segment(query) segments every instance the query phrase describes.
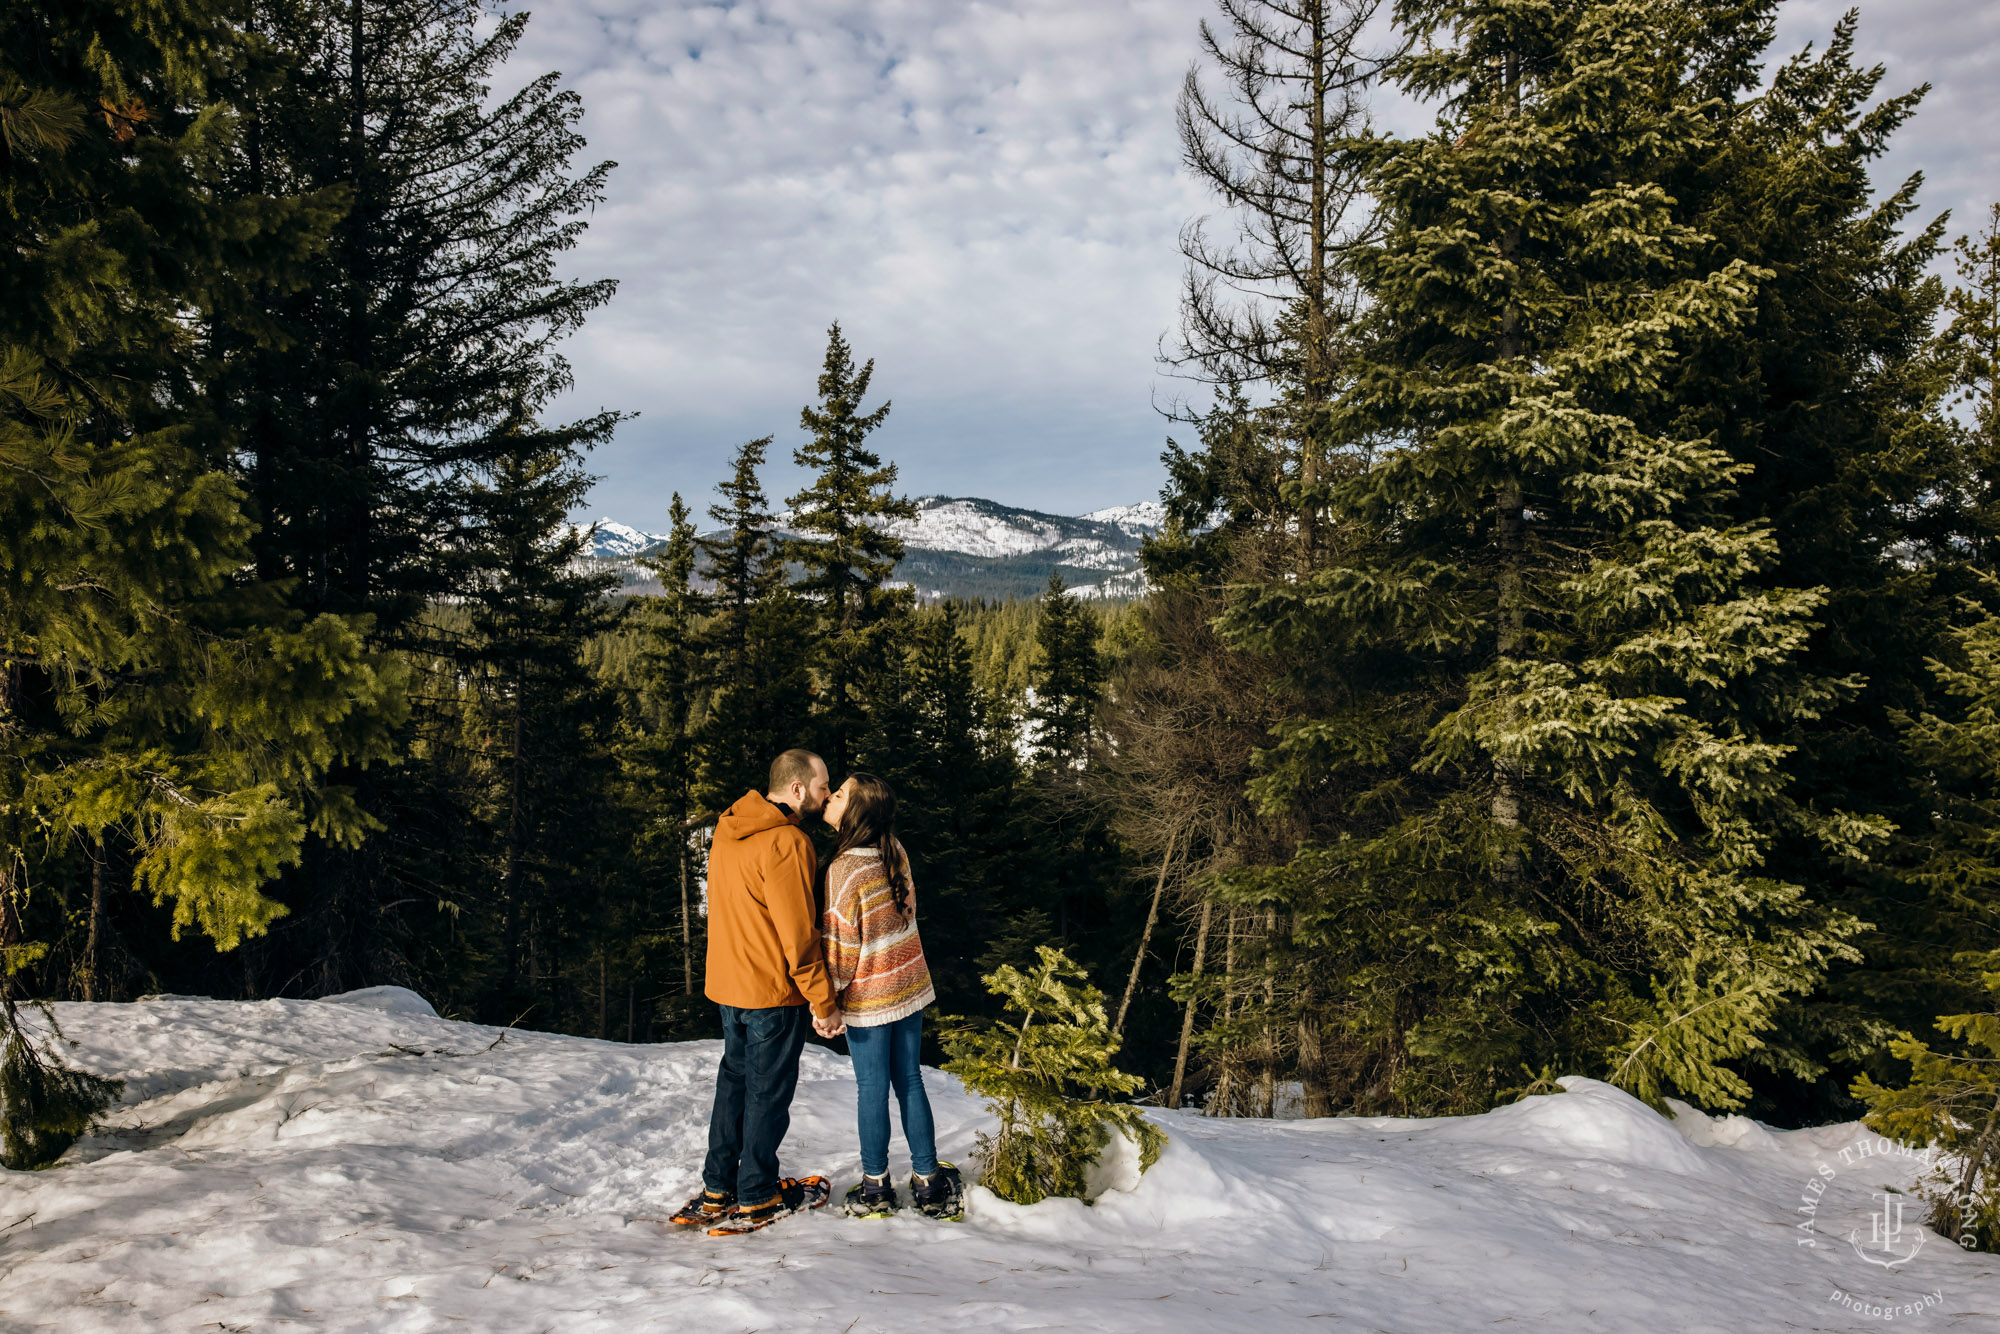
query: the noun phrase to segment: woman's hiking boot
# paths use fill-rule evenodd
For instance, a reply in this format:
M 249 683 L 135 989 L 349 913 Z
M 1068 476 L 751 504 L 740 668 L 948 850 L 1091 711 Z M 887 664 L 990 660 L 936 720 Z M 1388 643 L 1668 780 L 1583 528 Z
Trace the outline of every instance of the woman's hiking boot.
M 670 1222 L 682 1227 L 713 1225 L 735 1213 L 738 1207 L 735 1192 L 714 1192 L 703 1189 L 672 1215 Z
M 936 1170 L 927 1178 L 912 1174 L 909 1182 L 913 1207 L 926 1216 L 947 1221 L 957 1221 L 963 1218 L 963 1185 L 960 1171 L 953 1163 L 940 1161 Z
M 848 1190 L 844 1199 L 843 1210 L 848 1216 L 860 1219 L 880 1219 L 890 1217 L 899 1209 L 899 1201 L 886 1173 L 879 1178 L 864 1176 L 863 1180 Z
M 830 1183 L 819 1175 L 801 1179 L 785 1178 L 779 1181 L 777 1194 L 763 1203 L 752 1206 L 739 1205 L 735 1213 L 708 1230 L 710 1236 L 725 1236 L 756 1231 L 793 1214 L 824 1206 L 830 1198 Z

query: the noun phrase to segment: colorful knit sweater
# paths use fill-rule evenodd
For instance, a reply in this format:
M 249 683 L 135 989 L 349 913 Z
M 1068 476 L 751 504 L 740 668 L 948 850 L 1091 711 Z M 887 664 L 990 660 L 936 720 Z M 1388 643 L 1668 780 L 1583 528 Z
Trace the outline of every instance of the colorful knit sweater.
M 879 848 L 857 848 L 840 855 L 828 868 L 826 909 L 823 918 L 824 954 L 846 1025 L 860 1027 L 887 1025 L 917 1012 L 936 999 L 916 926 L 914 887 L 908 896 L 909 916 L 899 913 Z

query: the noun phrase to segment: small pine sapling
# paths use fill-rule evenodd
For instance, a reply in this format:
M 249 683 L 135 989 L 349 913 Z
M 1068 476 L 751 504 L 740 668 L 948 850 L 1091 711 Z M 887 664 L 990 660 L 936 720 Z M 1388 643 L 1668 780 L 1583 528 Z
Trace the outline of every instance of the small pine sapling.
M 20 1024 L 16 1003 L 10 996 L 0 1000 L 5 1012 L 7 1038 L 0 1068 L 0 1164 L 10 1170 L 31 1170 L 53 1164 L 117 1099 L 123 1088 L 122 1082 L 66 1067 L 54 1045 L 63 1039 L 48 1005 L 29 1002 L 41 1010 L 48 1034 L 39 1040 Z M 10 976 L 19 962 L 16 946 L 5 961 Z
M 1893 1055 L 1911 1064 L 1911 1079 L 1901 1089 L 1879 1086 L 1864 1073 L 1851 1085 L 1851 1092 L 1870 1106 L 1864 1123 L 1889 1139 L 1915 1147 L 1937 1147 L 1938 1163 L 1918 1189 L 1931 1207 L 1926 1224 L 1968 1250 L 2000 1252 L 2000 971 L 1984 972 L 1981 979 L 1995 995 L 1995 1012 L 1938 1016 L 1937 1029 L 1964 1046 L 1960 1053 L 1933 1051 L 1928 1043 L 1906 1034 L 1889 1044 Z
M 983 1183 L 1003 1199 L 1029 1205 L 1050 1196 L 1084 1197 L 1087 1171 L 1118 1131 L 1138 1146 L 1142 1172 L 1152 1166 L 1168 1138 L 1133 1105 L 1100 1099 L 1099 1093 L 1130 1094 L 1143 1086 L 1143 1079 L 1120 1071 L 1110 1063 L 1120 1044 L 1111 1033 L 1101 991 L 1088 984 L 1084 971 L 1058 949 L 1038 946 L 1039 963 L 1027 973 L 1006 964 L 982 978 L 991 992 L 1003 998 L 1011 1018 L 979 1028 L 963 1022 L 946 1032 L 942 1042 L 951 1059 L 943 1068 L 983 1097 L 1000 1122 L 996 1133 L 978 1137 Z

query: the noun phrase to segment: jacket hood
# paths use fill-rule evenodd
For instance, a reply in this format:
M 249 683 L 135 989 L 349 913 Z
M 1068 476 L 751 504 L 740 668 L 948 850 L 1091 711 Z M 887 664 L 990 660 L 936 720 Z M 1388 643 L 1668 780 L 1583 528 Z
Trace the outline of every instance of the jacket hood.
M 718 822 L 716 836 L 723 839 L 740 840 L 793 823 L 784 811 L 769 801 L 763 794 L 754 791 L 747 793 L 722 814 Z

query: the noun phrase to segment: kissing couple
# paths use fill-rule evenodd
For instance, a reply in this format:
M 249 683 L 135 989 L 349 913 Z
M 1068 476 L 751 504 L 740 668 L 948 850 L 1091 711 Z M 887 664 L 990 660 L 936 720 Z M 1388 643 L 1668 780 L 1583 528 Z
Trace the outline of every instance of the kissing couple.
M 854 1070 L 863 1179 L 846 1193 L 845 1212 L 857 1217 L 887 1217 L 900 1203 L 888 1175 L 888 1094 L 895 1093 L 911 1161 L 910 1191 L 914 1207 L 930 1217 L 957 1218 L 963 1209 L 959 1169 L 937 1159 L 932 1113 L 919 1068 L 923 1008 L 936 1000 L 918 932 L 909 860 L 894 831 L 895 795 L 886 781 L 857 772 L 832 791 L 825 761 L 810 751 L 793 748 L 771 762 L 766 793 L 748 792 L 720 817 L 708 857 L 706 996 L 720 1008 L 723 1038 L 701 1190 L 671 1220 L 719 1236 L 758 1231 L 781 1218 L 827 1204 L 832 1186 L 823 1176 L 780 1177 L 779 1162 L 808 1024 L 824 1039 L 846 1034 Z M 801 823 L 817 816 L 837 833 L 835 853 L 823 871 Z

